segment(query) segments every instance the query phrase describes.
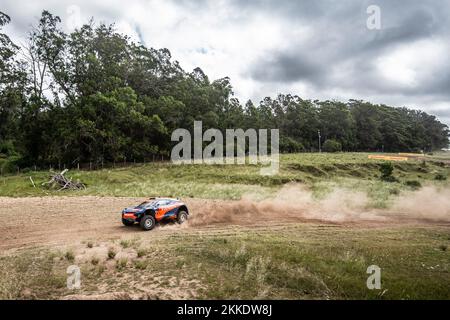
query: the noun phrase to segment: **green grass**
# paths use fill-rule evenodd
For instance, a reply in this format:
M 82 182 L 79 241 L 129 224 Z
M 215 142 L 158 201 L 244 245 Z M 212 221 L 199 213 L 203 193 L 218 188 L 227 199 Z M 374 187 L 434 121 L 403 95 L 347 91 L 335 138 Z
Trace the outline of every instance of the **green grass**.
M 53 299 L 76 293 L 85 295 L 98 294 L 98 287 L 107 292 L 138 293 L 136 286 L 143 287 L 156 285 L 155 292 L 173 289 L 182 290 L 179 284 L 185 281 L 195 281 L 200 284 L 195 291 L 193 297 L 199 299 L 450 299 L 450 236 L 446 227 L 407 227 L 359 228 L 314 224 L 305 224 L 260 228 L 235 228 L 154 235 L 151 243 L 144 242 L 136 251 L 145 249 L 152 253 L 148 257 L 122 258 L 115 262 L 106 261 L 106 257 L 97 256 L 87 261 L 77 260 L 82 272 L 82 287 L 78 293 L 65 289 L 66 269 L 72 263 L 63 258 L 63 254 L 52 249 L 24 249 L 0 258 L 0 298 L 12 299 L 21 298 Z M 366 285 L 368 276 L 367 269 L 371 264 L 381 267 L 381 290 L 369 290 Z M 75 254 L 86 250 L 83 245 Z M 105 267 L 108 262 L 113 267 Z
M 48 179 L 48 172 L 29 172 L 24 174 L 0 177 L 0 196 L 22 196 L 71 195 L 121 196 L 146 197 L 151 195 L 160 196 L 209 198 L 220 199 L 240 199 L 244 195 L 253 197 L 257 200 L 267 198 L 273 195 L 285 184 L 291 182 L 303 183 L 311 188 L 316 196 L 320 197 L 338 187 L 366 192 L 376 208 L 386 206 L 390 199 L 404 190 L 412 189 L 412 181 L 419 181 L 422 185 L 433 184 L 441 186 L 448 186 L 449 166 L 435 160 L 424 163 L 420 160 L 412 160 L 395 164 L 394 174 L 398 181 L 393 183 L 380 181 L 379 167 L 382 161 L 368 159 L 368 153 L 313 154 L 298 154 L 282 155 L 279 174 L 272 176 L 260 176 L 260 166 L 254 165 L 183 165 L 179 166 L 169 163 L 155 163 L 108 170 L 88 171 L 70 171 L 68 175 L 76 180 L 80 180 L 87 184 L 87 190 L 74 192 L 60 192 L 46 189 L 40 185 Z M 37 188 L 34 188 L 29 177 L 35 181 Z M 439 153 L 438 158 L 444 157 Z M 438 175 L 442 179 L 435 179 Z
M 436 230 L 423 228 L 401 229 L 350 229 L 327 226 L 298 226 L 286 227 L 281 230 L 248 231 L 224 236 L 214 235 L 199 237 L 179 237 L 184 246 L 176 248 L 177 253 L 185 258 L 185 264 L 189 266 L 197 266 L 197 272 L 209 286 L 202 297 L 216 299 L 252 299 L 256 298 L 283 299 L 322 299 L 326 298 L 337 299 L 450 299 L 450 253 L 441 248 L 449 243 L 448 229 Z M 370 265 L 378 265 L 382 270 L 382 290 L 368 290 L 366 284 L 368 275 L 366 271 Z
M 56 295 L 62 292 L 66 287 L 66 270 L 60 267 L 70 263 L 57 253 L 51 252 L 45 249 L 24 251 L 17 255 L 5 257 L 0 257 L 0 274 L 2 274 L 0 281 L 0 299 L 15 299 L 19 298 L 28 299 L 35 299 L 41 297 L 48 297 Z

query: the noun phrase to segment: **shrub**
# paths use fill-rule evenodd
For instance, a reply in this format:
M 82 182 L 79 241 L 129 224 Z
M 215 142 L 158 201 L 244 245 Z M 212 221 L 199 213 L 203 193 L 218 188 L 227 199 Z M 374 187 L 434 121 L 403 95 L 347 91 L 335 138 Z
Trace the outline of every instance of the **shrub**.
M 139 258 L 143 257 L 147 255 L 147 250 L 142 248 L 141 248 L 137 251 L 137 257 Z
M 302 143 L 299 142 L 289 137 L 281 137 L 280 140 L 280 151 L 283 153 L 294 153 L 303 152 L 305 149 Z
M 135 261 L 134 262 L 134 266 L 136 269 L 143 270 L 147 268 L 148 264 L 149 263 L 145 260 L 137 260 Z
M 17 161 L 18 157 L 9 157 L 5 159 L 2 159 L 0 158 L 3 161 L 0 161 L 0 169 L 3 174 L 8 173 L 16 173 L 19 167 L 18 168 Z
M 114 259 L 116 255 L 116 251 L 112 248 L 109 248 L 108 253 L 108 259 Z
M 5 141 L 0 142 L 0 154 L 2 154 L 6 156 L 7 157 L 17 155 L 13 142 L 9 140 Z
M 437 174 L 435 177 L 435 180 L 439 181 L 443 181 L 447 180 L 447 177 L 445 175 L 441 174 Z
M 334 153 L 342 151 L 342 144 L 339 142 L 333 139 L 327 139 L 323 145 L 323 151 L 331 153 Z
M 415 180 L 409 180 L 411 181 L 406 181 L 405 184 L 406 185 L 414 189 L 418 189 L 422 187 L 421 183 L 419 181 Z
M 398 189 L 392 189 L 388 192 L 392 195 L 399 195 L 400 194 L 400 190 Z
M 128 248 L 132 245 L 132 241 L 128 240 L 122 240 L 121 239 L 120 244 L 124 249 Z
M 106 267 L 102 264 L 101 264 L 97 266 L 97 271 L 98 275 L 100 275 L 104 272 L 106 271 Z
M 74 253 L 72 252 L 74 251 L 69 250 L 65 253 L 64 257 L 69 261 L 74 261 L 75 257 Z
M 122 270 L 127 266 L 128 262 L 129 261 L 125 258 L 124 258 L 120 259 L 120 260 L 116 262 L 116 267 L 118 270 Z
M 23 168 L 22 170 L 21 168 L 21 173 L 24 174 L 30 173 L 32 170 L 29 168 Z
M 93 242 L 89 241 L 87 244 L 88 249 L 89 248 L 93 248 Z
M 381 174 L 381 180 L 388 182 L 395 182 L 398 180 L 393 176 L 394 168 L 394 167 L 392 163 L 390 162 L 385 162 L 381 164 L 379 169 Z
M 94 256 L 91 260 L 92 265 L 98 265 L 99 261 L 100 262 L 99 258 L 95 257 Z

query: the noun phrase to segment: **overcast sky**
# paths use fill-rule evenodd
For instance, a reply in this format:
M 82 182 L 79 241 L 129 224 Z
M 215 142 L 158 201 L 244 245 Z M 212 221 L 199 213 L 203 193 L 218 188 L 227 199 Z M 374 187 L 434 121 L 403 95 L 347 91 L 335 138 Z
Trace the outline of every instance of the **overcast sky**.
M 358 0 L 313 0 L 309 1 L 277 0 L 104 0 L 63 1 L 59 0 L 26 1 L 22 0 L 0 0 L 0 10 L 10 15 L 12 22 L 5 30 L 16 42 L 24 38 L 31 24 L 35 24 L 42 10 L 46 9 L 62 18 L 64 27 L 68 31 L 94 17 L 97 22 L 115 22 L 118 30 L 151 47 L 167 47 L 186 70 L 192 70 L 199 65 L 212 80 L 229 75 L 239 100 L 244 103 L 248 98 L 258 102 L 266 96 L 274 96 L 279 93 L 292 93 L 308 99 L 336 99 L 345 101 L 352 98 L 393 105 L 420 108 L 439 117 L 443 122 L 450 123 L 450 0 L 409 0 L 405 1 L 383 0 L 364 1 Z M 367 19 L 372 23 L 373 12 L 367 13 L 367 9 L 371 4 L 380 7 L 381 29 L 367 28 Z

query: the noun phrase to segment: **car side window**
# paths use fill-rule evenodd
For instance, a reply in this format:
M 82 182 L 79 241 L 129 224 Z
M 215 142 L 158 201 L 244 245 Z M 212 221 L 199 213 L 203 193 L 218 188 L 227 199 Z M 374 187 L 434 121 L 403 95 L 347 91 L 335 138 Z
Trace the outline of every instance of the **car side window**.
M 158 207 L 167 205 L 168 203 L 169 205 L 169 201 L 165 200 L 160 201 L 158 203 Z

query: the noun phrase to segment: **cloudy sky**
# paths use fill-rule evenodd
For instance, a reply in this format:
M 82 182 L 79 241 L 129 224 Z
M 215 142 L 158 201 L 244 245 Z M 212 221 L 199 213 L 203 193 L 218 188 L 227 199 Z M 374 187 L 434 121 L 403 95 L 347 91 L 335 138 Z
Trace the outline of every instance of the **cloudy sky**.
M 258 102 L 265 96 L 274 96 L 279 93 L 292 93 L 309 99 L 336 99 L 345 101 L 352 98 L 393 105 L 419 108 L 436 115 L 444 122 L 450 123 L 450 0 L 373 0 L 369 1 L 353 0 L 172 0 L 88 0 L 76 1 L 46 0 L 40 1 L 0 0 L 0 10 L 11 16 L 12 22 L 6 30 L 16 42 L 24 38 L 31 24 L 36 23 L 41 11 L 46 9 L 62 17 L 65 30 L 69 31 L 94 17 L 96 21 L 116 23 L 118 29 L 148 46 L 169 48 L 173 56 L 187 71 L 199 66 L 213 79 L 229 76 L 234 86 L 236 95 L 244 103 L 248 98 Z M 380 29 L 376 28 L 375 13 L 367 8 L 375 4 L 380 10 Z

